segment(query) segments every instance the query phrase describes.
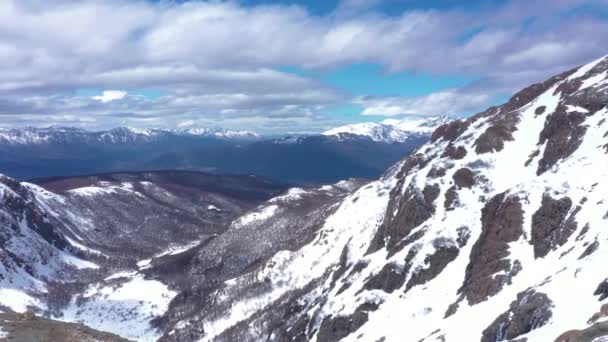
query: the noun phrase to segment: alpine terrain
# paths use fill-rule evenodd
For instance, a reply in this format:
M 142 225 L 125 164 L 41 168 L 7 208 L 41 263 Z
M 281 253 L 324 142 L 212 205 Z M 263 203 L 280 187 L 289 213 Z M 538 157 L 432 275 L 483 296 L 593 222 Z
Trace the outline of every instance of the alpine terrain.
M 608 246 L 608 56 L 521 90 L 504 104 L 465 119 L 446 122 L 433 131 L 429 141 L 389 168 L 378 180 L 349 179 L 330 185 L 286 189 L 283 185 L 254 176 L 223 176 L 181 171 L 98 174 L 90 176 L 37 179 L 29 183 L 2 176 L 0 183 L 0 309 L 18 324 L 25 324 L 13 315 L 26 312 L 50 326 L 84 323 L 90 334 L 108 333 L 107 340 L 168 341 L 483 341 L 554 341 L 599 342 L 608 340 L 608 272 L 605 267 Z M 9 340 L 23 330 L 0 327 Z

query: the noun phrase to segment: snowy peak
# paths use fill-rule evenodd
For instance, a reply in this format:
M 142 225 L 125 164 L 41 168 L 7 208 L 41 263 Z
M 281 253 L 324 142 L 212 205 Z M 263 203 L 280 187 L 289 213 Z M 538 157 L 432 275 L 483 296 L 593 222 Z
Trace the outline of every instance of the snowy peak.
M 454 119 L 448 116 L 431 117 L 417 116 L 413 116 L 402 119 L 387 119 L 381 122 L 383 124 L 392 126 L 404 131 L 418 133 L 424 133 L 429 134 L 433 132 L 436 128 Z
M 411 134 L 408 132 L 403 131 L 393 126 L 376 123 L 360 123 L 339 127 L 321 133 L 326 136 L 335 136 L 341 139 L 345 139 L 350 135 L 362 136 L 367 137 L 376 142 L 383 143 L 398 143 L 407 141 Z
M 360 123 L 342 126 L 331 129 L 321 133 L 327 136 L 335 136 L 342 139 L 346 138 L 351 135 L 362 136 L 369 138 L 376 142 L 383 143 L 402 143 L 407 141 L 413 136 L 430 135 L 435 128 L 449 120 L 447 117 L 434 117 L 430 118 L 422 117 L 414 117 L 403 119 L 389 119 L 385 120 L 380 123 Z
M 224 138 L 231 139 L 229 138 L 248 139 L 257 139 L 261 136 L 254 132 L 250 131 L 235 131 L 218 128 L 192 128 L 189 129 L 178 131 L 182 134 L 186 134 L 198 136 L 214 136 L 220 138 Z

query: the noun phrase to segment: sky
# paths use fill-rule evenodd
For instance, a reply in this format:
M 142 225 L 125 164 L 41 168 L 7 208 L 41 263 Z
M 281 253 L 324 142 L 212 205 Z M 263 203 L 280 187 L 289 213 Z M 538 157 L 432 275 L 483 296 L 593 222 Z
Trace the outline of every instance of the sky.
M 0 127 L 47 126 L 74 126 L 95 130 L 123 126 L 177 129 L 201 127 L 219 127 L 263 133 L 313 133 L 344 124 L 414 116 L 468 116 L 504 101 L 521 88 L 608 54 L 608 0 L 234 0 L 230 1 L 110 0 L 1 0 L 0 5 Z

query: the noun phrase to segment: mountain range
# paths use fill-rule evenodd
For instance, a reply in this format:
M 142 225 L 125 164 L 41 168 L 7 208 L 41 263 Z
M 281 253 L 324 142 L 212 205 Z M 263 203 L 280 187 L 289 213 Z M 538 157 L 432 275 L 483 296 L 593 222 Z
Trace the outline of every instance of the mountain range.
M 329 183 L 353 177 L 372 178 L 378 177 L 386 168 L 429 139 L 431 131 L 429 127 L 436 127 L 440 122 L 435 117 L 412 122 L 409 132 L 387 124 L 361 124 L 337 128 L 339 135 L 327 132 L 317 135 L 269 137 L 262 137 L 252 132 L 197 128 L 184 130 L 118 128 L 106 131 L 94 132 L 76 128 L 64 127 L 9 129 L 0 130 L 0 172 L 21 180 L 44 177 L 144 170 L 178 169 L 225 173 L 257 174 L 283 182 L 303 184 Z M 366 126 L 371 128 L 353 131 L 350 127 Z
M 39 179 L 31 183 L 0 177 L 0 309 L 11 315 L 27 311 L 28 315 L 7 318 L 23 325 L 30 318 L 69 331 L 76 329 L 67 323 L 81 322 L 93 329 L 108 332 L 107 340 L 168 341 L 481 341 L 518 341 L 599 342 L 608 340 L 608 275 L 604 263 L 608 254 L 608 56 L 521 90 L 505 103 L 468 118 L 446 122 L 432 132 L 430 140 L 390 167 L 376 180 L 348 179 L 332 184 L 290 188 L 259 176 L 221 175 L 190 171 L 130 172 Z M 9 339 L 23 332 L 0 321 L 0 329 Z M 35 336 L 49 336 L 50 328 Z

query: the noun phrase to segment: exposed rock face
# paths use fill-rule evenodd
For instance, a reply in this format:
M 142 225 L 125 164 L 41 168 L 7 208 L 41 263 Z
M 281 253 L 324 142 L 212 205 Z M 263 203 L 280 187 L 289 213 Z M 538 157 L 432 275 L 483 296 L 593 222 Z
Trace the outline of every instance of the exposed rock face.
M 587 245 L 587 246 L 583 252 L 579 257 L 578 259 L 580 260 L 585 258 L 589 256 L 598 250 L 600 243 L 596 240 L 591 243 Z
M 602 341 L 608 336 L 608 322 L 601 322 L 593 324 L 589 327 L 582 330 L 572 330 L 565 332 L 556 339 L 555 342 L 595 342 Z M 604 339 L 599 339 L 603 337 Z
M 439 178 L 445 176 L 446 172 L 446 170 L 445 168 L 437 167 L 433 167 L 429 172 L 427 175 L 427 178 L 432 178 L 430 179 Z
M 599 320 L 604 318 L 604 317 L 608 316 L 608 304 L 604 304 L 604 306 L 603 304 L 598 312 L 597 312 L 589 319 L 587 323 L 590 324 L 594 323 Z
M 543 197 L 541 207 L 532 215 L 531 242 L 533 244 L 535 257 L 545 257 L 551 249 L 566 243 L 568 239 L 576 229 L 576 223 L 572 217 L 568 219 L 568 215 L 572 206 L 571 198 L 565 197 L 558 200 L 554 199 L 546 193 Z
M 540 115 L 544 113 L 546 109 L 546 106 L 542 105 L 544 106 L 540 106 L 535 109 L 535 113 L 536 115 Z
M 484 112 L 477 115 L 476 117 L 490 117 L 490 125 L 483 134 L 481 134 L 475 142 L 475 151 L 479 154 L 501 151 L 504 147 L 505 142 L 513 140 L 513 133 L 517 128 L 519 121 L 519 116 L 516 111 L 547 90 L 574 72 L 574 70 L 572 70 L 552 78 L 542 83 L 535 84 L 522 90 L 516 94 L 504 105 L 498 108 L 493 107 Z M 540 113 L 536 112 L 537 116 Z
M 541 327 L 548 323 L 552 316 L 552 301 L 548 298 L 546 294 L 530 290 L 518 294 L 516 300 L 511 303 L 509 309 L 498 317 L 489 327 L 484 330 L 481 342 L 490 342 L 512 340 L 533 330 Z
M 445 195 L 444 206 L 445 210 L 453 210 L 458 204 L 458 196 L 457 187 L 455 186 L 451 186 L 447 191 Z
M 563 159 L 569 156 L 579 147 L 586 132 L 586 127 L 582 125 L 585 119 L 585 114 L 577 112 L 568 112 L 564 105 L 558 107 L 556 111 L 549 116 L 545 123 L 545 127 L 540 134 L 539 145 L 546 144 L 543 155 L 538 164 L 537 174 L 541 174 L 550 169 L 558 160 Z
M 433 203 L 437 198 L 441 190 L 439 185 L 435 184 L 433 185 L 428 185 L 424 188 L 422 192 L 426 203 Z
M 482 233 L 471 250 L 470 261 L 465 273 L 465 279 L 460 291 L 470 304 L 480 303 L 501 290 L 504 285 L 510 282 L 510 278 L 518 272 L 516 264 L 507 258 L 510 254 L 508 250 L 508 244 L 519 239 L 523 232 L 523 214 L 521 202 L 518 197 L 502 193 L 492 198 L 482 210 Z
M 451 159 L 458 160 L 463 159 L 467 154 L 467 149 L 461 146 L 456 147 L 452 144 L 450 144 L 446 149 L 446 150 L 442 156 L 447 157 Z
M 392 263 L 385 265 L 379 273 L 371 277 L 365 284 L 364 288 L 368 290 L 376 289 L 380 289 L 386 292 L 390 293 L 402 287 L 405 282 L 407 273 L 407 268 L 405 270 L 401 267 Z
M 330 342 L 337 341 L 349 335 L 361 327 L 368 319 L 368 311 L 374 311 L 378 307 L 372 304 L 363 304 L 355 310 L 353 314 L 349 316 L 326 317 L 323 321 L 317 335 L 317 340 L 320 342 Z
M 385 225 L 385 239 L 388 240 L 388 246 L 391 247 L 395 245 L 402 239 L 408 235 L 413 229 L 421 224 L 431 217 L 435 209 L 433 203 L 426 201 L 434 196 L 425 195 L 415 187 L 411 186 L 406 189 L 403 199 L 394 196 L 394 202 L 389 203 L 389 207 L 393 207 L 397 210 L 396 214 L 389 216 Z
M 468 121 L 458 120 L 450 122 L 439 127 L 434 131 L 432 135 L 431 140 L 433 142 L 439 141 L 441 139 L 447 141 L 453 141 L 463 133 L 468 127 L 470 123 Z
M 462 188 L 471 188 L 474 184 L 475 186 L 475 176 L 473 172 L 468 168 L 461 168 L 454 173 L 453 178 L 454 181 L 457 187 Z
M 602 301 L 608 298 L 608 279 L 605 280 L 599 284 L 593 295 L 598 296 L 599 296 L 599 300 Z
M 449 245 L 445 245 L 440 241 L 436 241 L 435 244 L 436 252 L 433 254 L 426 257 L 424 261 L 425 268 L 417 271 L 410 278 L 406 286 L 406 291 L 417 285 L 425 284 L 433 279 L 442 272 L 449 263 L 456 259 L 460 251 L 458 247 Z
M 501 151 L 504 147 L 504 142 L 514 140 L 512 135 L 515 130 L 518 123 L 518 116 L 514 113 L 508 113 L 501 116 L 493 122 L 491 126 L 487 128 L 485 132 L 475 141 L 475 151 L 479 154 Z

